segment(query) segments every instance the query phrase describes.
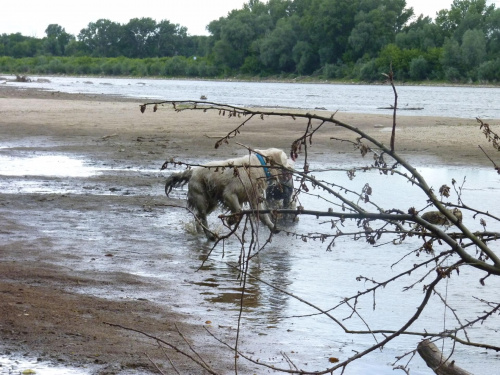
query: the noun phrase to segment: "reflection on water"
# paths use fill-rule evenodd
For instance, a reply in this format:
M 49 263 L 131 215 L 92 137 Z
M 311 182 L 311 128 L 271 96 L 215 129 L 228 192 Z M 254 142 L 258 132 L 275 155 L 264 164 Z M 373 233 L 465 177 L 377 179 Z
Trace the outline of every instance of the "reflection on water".
M 96 173 L 95 168 L 89 167 L 81 160 L 76 159 L 63 155 L 39 155 L 23 157 L 16 157 L 0 154 L 0 175 L 7 176 L 42 176 L 87 177 Z
M 87 177 L 97 175 L 108 171 L 121 171 L 136 172 L 140 170 L 131 167 L 123 168 L 108 168 L 92 165 L 85 160 L 66 156 L 62 154 L 52 155 L 41 154 L 25 155 L 12 155 L 0 154 L 0 176 L 35 176 L 58 177 Z M 158 173 L 158 169 L 148 169 L 140 168 L 141 173 Z
M 79 194 L 108 195 L 112 194 L 131 195 L 150 187 L 147 183 L 129 190 L 122 186 L 108 186 L 98 181 L 94 184 L 89 184 L 89 177 L 99 176 L 107 174 L 119 174 L 123 176 L 133 174 L 139 174 L 150 177 L 161 175 L 157 169 L 134 168 L 130 167 L 124 168 L 114 168 L 94 165 L 83 159 L 71 157 L 61 154 L 51 154 L 35 153 L 31 154 L 12 152 L 2 154 L 0 149 L 0 188 L 3 193 L 32 194 Z
M 196 285 L 203 286 L 205 290 L 204 294 L 206 300 L 212 303 L 223 303 L 232 305 L 229 310 L 238 310 L 241 304 L 243 290 L 244 292 L 243 306 L 246 312 L 257 312 L 265 316 L 269 323 L 275 323 L 286 307 L 288 297 L 278 290 L 271 287 L 266 287 L 254 278 L 264 278 L 272 285 L 279 285 L 284 291 L 291 282 L 288 278 L 290 267 L 290 257 L 287 252 L 279 251 L 265 251 L 250 263 L 248 272 L 253 276 L 247 279 L 244 287 L 241 273 L 236 262 L 221 262 L 216 259 L 212 262 L 212 266 L 209 274 L 203 273 L 206 277 L 200 282 L 195 282 Z

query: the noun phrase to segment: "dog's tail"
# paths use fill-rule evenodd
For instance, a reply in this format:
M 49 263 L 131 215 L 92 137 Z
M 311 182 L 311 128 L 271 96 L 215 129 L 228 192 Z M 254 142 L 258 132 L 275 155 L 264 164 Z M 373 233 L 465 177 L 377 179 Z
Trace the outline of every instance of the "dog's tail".
M 193 169 L 187 169 L 185 171 L 173 174 L 168 177 L 165 184 L 165 192 L 168 197 L 170 195 L 169 194 L 173 188 L 181 187 L 187 183 L 188 183 L 192 175 L 193 171 Z

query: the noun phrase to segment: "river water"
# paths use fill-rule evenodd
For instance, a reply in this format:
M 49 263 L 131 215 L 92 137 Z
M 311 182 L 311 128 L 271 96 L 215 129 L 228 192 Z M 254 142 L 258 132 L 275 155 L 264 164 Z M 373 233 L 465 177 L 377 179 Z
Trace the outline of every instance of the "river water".
M 357 276 L 362 276 L 381 282 L 412 268 L 413 264 L 423 260 L 413 255 L 405 256 L 421 245 L 418 239 L 410 239 L 399 245 L 368 246 L 363 240 L 340 239 L 331 251 L 326 251 L 326 244 L 277 235 L 271 244 L 250 267 L 250 272 L 268 282 L 325 310 L 329 309 L 361 290 L 373 286 L 370 282 L 356 281 Z M 342 359 L 375 343 L 371 336 L 345 336 L 336 324 L 309 306 L 264 284 L 250 280 L 247 287 L 248 301 L 244 314 L 244 325 L 258 345 L 274 355 L 276 366 L 286 367 L 278 353 L 270 348 L 279 348 L 287 352 L 300 369 L 326 369 L 328 356 Z M 389 328 L 397 329 L 415 312 L 423 296 L 421 283 L 406 292 L 402 289 L 425 275 L 428 270 L 420 270 L 398 282 L 358 301 L 358 309 L 364 320 L 354 317 L 347 319 L 352 312 L 346 305 L 332 314 L 353 330 L 365 330 L 365 322 L 373 329 Z M 238 244 L 226 245 L 224 259 L 215 255 L 197 275 L 200 279 L 188 282 L 205 297 L 198 310 L 209 320 L 221 325 L 234 323 L 237 317 L 240 291 L 236 272 L 225 262 L 236 262 L 239 255 Z M 500 195 L 500 177 L 489 168 L 452 168 L 442 166 L 418 168 L 431 186 L 436 188 L 455 179 L 461 184 L 466 175 L 463 199 L 477 208 L 500 214 L 498 207 L 491 207 Z M 417 189 L 408 188 L 408 181 L 394 176 L 382 176 L 375 172 L 361 173 L 351 182 L 345 172 L 315 172 L 317 178 L 339 184 L 359 192 L 368 181 L 373 190 L 373 200 L 385 208 L 397 208 L 406 212 L 410 201 L 418 209 L 425 207 L 425 196 Z M 452 308 L 461 313 L 463 321 L 474 320 L 482 311 L 475 297 L 498 302 L 497 290 L 500 286 L 500 280 L 492 280 L 487 288 L 480 285 L 477 273 L 466 268 L 438 289 Z M 420 337 L 404 336 L 387 345 L 382 352 L 375 352 L 349 367 L 345 373 L 359 375 L 365 374 L 386 375 L 394 373 L 391 364 L 395 357 L 416 347 Z M 495 374 L 498 368 L 498 356 L 481 350 L 460 347 L 455 350 L 455 361 L 475 374 Z M 452 313 L 446 310 L 435 295 L 420 319 L 410 330 L 436 332 L 456 326 Z M 312 217 L 303 217 L 289 229 L 305 234 L 331 232 L 329 220 L 318 220 Z M 486 341 L 500 345 L 500 339 L 497 335 L 498 316 L 481 327 L 475 327 L 468 332 L 473 341 Z M 314 195 L 302 195 L 301 204 L 307 209 L 325 210 L 325 202 Z M 422 375 L 431 373 L 419 358 L 415 358 L 410 366 L 412 375 Z M 474 230 L 481 230 L 478 220 L 466 213 L 463 220 Z M 193 254 L 200 254 L 200 243 L 188 241 L 188 245 Z M 341 228 L 343 232 L 355 231 L 354 223 L 347 223 Z M 499 223 L 491 223 L 489 230 L 500 231 Z M 179 191 L 179 198 L 184 198 L 185 191 Z M 450 353 L 451 347 L 447 344 L 444 351 Z M 193 311 L 187 304 L 184 312 Z M 214 303 L 218 308 L 209 312 Z M 406 259 L 396 265 L 397 259 Z M 172 221 L 171 215 L 165 222 Z
M 169 208 L 152 217 L 147 215 L 136 218 L 136 224 L 156 233 L 163 244 L 151 243 L 145 248 L 138 246 L 141 233 L 130 233 L 129 240 L 133 243 L 128 247 L 122 242 L 107 242 L 106 251 L 121 253 L 120 261 L 103 264 L 101 272 L 132 274 L 159 284 L 177 279 L 174 297 L 166 300 L 163 291 L 127 290 L 127 299 L 147 298 L 159 304 L 166 303 L 195 324 L 210 322 L 209 328 L 218 333 L 235 326 L 238 316 L 241 288 L 238 272 L 233 267 L 241 252 L 236 242 L 226 242 L 223 255 L 220 246 L 200 270 L 201 263 L 212 247 L 203 237 L 192 233 L 192 218 L 184 209 Z M 408 269 L 429 256 L 406 255 L 420 246 L 418 239 L 410 239 L 399 245 L 368 246 L 364 241 L 339 239 L 332 251 L 326 251 L 326 243 L 301 240 L 281 233 L 274 237 L 273 241 L 250 266 L 249 272 L 265 281 L 326 310 L 340 303 L 343 299 L 371 286 L 369 282 L 355 281 L 359 275 L 382 282 Z M 327 368 L 329 357 L 344 359 L 372 345 L 375 341 L 369 334 L 354 337 L 343 334 L 336 324 L 309 306 L 260 282 L 249 279 L 246 289 L 246 300 L 242 320 L 241 349 L 253 352 L 254 356 L 281 368 L 286 365 L 280 352 L 285 352 L 298 367 L 309 370 Z M 0 175 L 10 177 L 0 180 L 0 189 L 6 193 L 33 194 L 89 194 L 86 190 L 78 188 L 80 178 L 109 173 L 120 173 L 125 180 L 130 175 L 139 173 L 152 182 L 152 187 L 141 187 L 130 191 L 130 198 L 143 195 L 161 196 L 165 173 L 148 166 L 110 170 L 85 161 L 62 155 L 31 157 L 14 156 L 1 158 Z M 426 269 L 414 272 L 402 280 L 360 300 L 357 309 L 372 329 L 397 329 L 414 313 L 423 296 L 421 283 L 407 291 L 401 290 L 425 275 Z M 408 209 L 408 201 L 418 209 L 425 207 L 425 196 L 415 188 L 409 188 L 406 180 L 397 176 L 384 176 L 374 172 L 359 172 L 352 182 L 345 172 L 336 170 L 342 166 L 323 162 L 310 164 L 318 180 L 333 181 L 359 193 L 367 181 L 373 189 L 372 199 L 385 208 Z M 472 206 L 499 216 L 500 176 L 491 168 L 478 168 L 438 165 L 431 167 L 419 166 L 418 170 L 436 190 L 443 184 L 451 185 L 452 178 L 462 187 L 464 201 Z M 460 273 L 441 285 L 438 292 L 447 297 L 447 303 L 459 313 L 462 321 L 475 319 L 485 308 L 474 297 L 497 302 L 498 278 L 489 278 L 484 288 L 478 281 L 485 275 L 464 267 Z M 416 347 L 420 337 L 403 336 L 388 344 L 382 352 L 376 352 L 348 366 L 345 375 L 387 375 L 396 373 L 391 366 L 396 357 Z M 498 356 L 484 351 L 458 346 L 453 355 L 459 365 L 476 374 L 495 374 L 498 367 Z M 452 313 L 434 296 L 419 321 L 410 329 L 436 332 L 457 326 Z M 498 317 L 494 316 L 483 325 L 471 328 L 468 333 L 473 341 L 500 345 L 498 334 Z M 312 217 L 303 217 L 286 229 L 304 234 L 330 231 L 330 224 Z M 41 374 L 52 374 L 50 364 L 28 362 L 16 359 L 17 365 L 0 356 L 3 369 L 34 369 Z M 307 209 L 325 210 L 326 203 L 315 196 L 303 194 L 299 202 Z M 101 220 L 89 214 L 84 225 L 93 228 L 94 237 L 87 240 L 98 241 L 105 229 L 99 227 Z M 418 355 L 410 365 L 412 375 L 431 374 Z M 81 290 L 82 295 L 90 293 L 112 299 L 121 297 L 103 285 L 101 289 Z M 351 329 L 365 329 L 363 321 L 354 317 L 342 322 Z M 87 270 L 88 264 L 76 258 L 74 263 L 63 263 L 76 272 Z M 478 220 L 465 212 L 464 221 L 473 230 L 481 230 Z M 345 306 L 332 313 L 340 320 L 347 318 L 352 312 Z M 58 367 L 59 374 L 85 374 L 85 370 Z M 186 198 L 186 189 L 176 189 L 170 194 L 181 202 Z M 488 230 L 500 232 L 500 224 L 488 221 Z M 346 222 L 342 230 L 346 232 L 356 230 L 352 223 Z M 215 214 L 210 217 L 210 225 L 217 228 L 218 222 Z M 107 188 L 91 194 L 110 194 Z M 45 231 L 55 230 L 48 221 Z M 456 202 L 456 194 L 452 194 L 449 202 Z M 71 175 L 65 176 L 62 170 L 71 170 Z M 261 240 L 268 236 L 264 227 Z M 451 349 L 448 344 L 445 349 L 448 354 Z M 61 185 L 61 177 L 68 181 Z M 372 305 L 375 296 L 376 310 Z
M 332 251 L 326 251 L 326 244 L 279 234 L 250 266 L 250 273 L 324 309 L 329 309 L 372 284 L 355 280 L 359 275 L 382 282 L 408 269 L 425 257 L 405 256 L 421 244 L 415 238 L 398 245 L 370 246 L 365 242 L 339 239 Z M 248 106 L 266 106 L 311 109 L 322 107 L 332 110 L 369 113 L 388 113 L 376 108 L 390 104 L 393 90 L 387 86 L 261 83 L 56 77 L 50 77 L 48 83 L 15 84 L 25 87 L 38 87 L 46 90 L 146 97 L 156 100 L 195 100 L 205 94 L 210 101 Z M 168 209 L 153 220 L 144 223 L 170 241 L 161 251 L 168 252 L 169 261 L 151 261 L 151 257 L 121 249 L 124 261 L 101 272 L 124 272 L 160 281 L 177 276 L 180 264 L 186 269 L 178 288 L 175 309 L 186 314 L 192 322 L 209 321 L 213 329 L 234 326 L 238 316 L 241 287 L 237 272 L 232 266 L 240 255 L 238 243 L 226 243 L 224 257 L 219 247 L 200 271 L 199 266 L 210 249 L 210 243 L 191 233 L 192 219 L 183 209 Z M 254 350 L 254 356 L 280 367 L 287 367 L 280 352 L 286 353 L 299 368 L 320 370 L 329 366 L 328 358 L 333 357 L 343 360 L 375 343 L 371 336 L 346 336 L 333 322 L 298 300 L 263 283 L 249 280 L 243 317 L 242 350 Z M 403 86 L 398 88 L 401 103 L 425 108 L 417 111 L 401 111 L 400 115 L 500 118 L 498 104 L 499 88 L 417 87 Z M 10 177 L 1 181 L 0 188 L 5 192 L 51 194 L 68 191 L 57 184 L 40 183 L 26 184 L 26 175 L 54 176 L 54 171 L 71 171 L 71 175 L 55 175 L 75 179 L 109 172 L 83 160 L 61 155 L 30 158 L 2 155 L 0 159 L 0 175 Z M 463 185 L 463 198 L 466 204 L 499 216 L 500 176 L 491 168 L 436 165 L 432 167 L 419 166 L 418 170 L 436 190 L 443 184 L 451 185 L 452 178 Z M 372 329 L 397 329 L 413 314 L 423 296 L 421 284 L 404 292 L 401 288 L 412 284 L 425 274 L 425 270 L 413 272 L 397 284 L 391 285 L 359 301 L 358 309 Z M 367 181 L 373 189 L 373 200 L 385 208 L 408 210 L 408 201 L 420 209 L 425 206 L 425 197 L 415 188 L 408 188 L 408 182 L 397 176 L 383 176 L 373 172 L 360 173 L 351 182 L 344 171 L 336 171 L 341 165 L 321 163 L 311 165 L 318 179 L 344 184 L 358 193 Z M 483 288 L 478 280 L 486 275 L 464 268 L 460 274 L 443 283 L 439 289 L 451 307 L 460 312 L 462 321 L 473 320 L 487 308 L 474 298 L 497 302 L 500 281 L 490 277 Z M 385 375 L 401 373 L 392 369 L 395 357 L 415 348 L 420 337 L 404 336 L 393 341 L 380 352 L 373 353 L 349 366 L 345 375 Z M 454 354 L 457 364 L 476 374 L 494 374 L 498 372 L 498 354 L 458 346 Z M 435 332 L 456 327 L 455 319 L 435 295 L 421 318 L 410 330 Z M 469 329 L 471 340 L 500 346 L 498 334 L 499 318 L 495 315 L 486 324 Z M 114 173 L 142 173 L 155 182 L 151 190 L 131 193 L 161 195 L 165 174 L 151 166 L 144 169 L 113 170 Z M 302 217 L 290 230 L 305 234 L 330 230 L 330 223 L 321 224 L 316 218 Z M 299 202 L 307 209 L 324 209 L 328 204 L 313 195 L 303 194 Z M 417 355 L 410 366 L 412 375 L 422 375 L 432 373 Z M 364 322 L 355 316 L 343 322 L 351 329 L 365 329 Z M 482 230 L 477 219 L 466 213 L 463 220 L 474 230 Z M 334 313 L 341 320 L 349 317 L 351 312 L 346 305 Z M 176 189 L 171 196 L 184 200 L 186 190 Z M 487 230 L 500 232 L 500 224 L 488 222 Z M 1 357 L 5 370 L 20 369 Z M 163 304 L 162 295 L 148 295 L 148 299 Z M 67 368 L 59 369 L 61 374 L 86 373 Z M 113 298 L 113 294 L 104 289 L 92 292 Z M 47 366 L 36 369 L 39 373 L 51 374 Z M 347 222 L 344 231 L 355 230 L 354 226 Z M 85 267 L 84 263 L 74 263 L 74 270 Z M 211 216 L 211 225 L 217 225 L 216 215 Z M 131 291 L 131 298 L 144 297 Z M 33 364 L 25 363 L 23 368 L 35 368 Z M 451 349 L 448 344 L 444 349 L 448 354 Z M 456 195 L 452 195 L 451 202 L 456 203 Z M 78 189 L 71 194 L 83 194 Z
M 26 83 L 9 82 L 5 84 L 73 93 L 100 94 L 147 98 L 154 100 L 199 100 L 202 95 L 206 96 L 208 101 L 241 106 L 313 109 L 318 108 L 334 111 L 379 114 L 391 114 L 391 110 L 379 108 L 386 108 L 393 104 L 393 91 L 389 85 L 304 84 L 294 83 L 266 83 L 227 81 L 175 80 L 153 79 L 58 77 L 31 77 L 34 82 Z M 399 115 L 437 116 L 467 118 L 500 119 L 500 87 L 447 87 L 425 86 L 403 86 L 397 86 Z

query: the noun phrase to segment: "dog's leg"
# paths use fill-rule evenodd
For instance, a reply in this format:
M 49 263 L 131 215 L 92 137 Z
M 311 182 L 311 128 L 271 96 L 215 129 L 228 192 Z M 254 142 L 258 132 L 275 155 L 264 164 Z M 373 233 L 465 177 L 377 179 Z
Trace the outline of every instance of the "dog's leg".
M 291 179 L 282 183 L 283 195 L 283 207 L 284 209 L 288 209 L 291 207 L 292 197 L 294 191 L 293 180 Z
M 275 223 L 272 222 L 270 214 L 259 214 L 260 220 L 269 228 L 271 232 L 275 234 L 280 232 L 280 230 L 276 227 Z M 267 209 L 266 205 L 262 202 L 258 204 L 258 206 L 259 210 L 263 210 Z
M 235 194 L 229 192 L 228 190 L 223 193 L 223 199 L 224 203 L 231 211 L 234 214 L 241 212 L 241 204 L 238 198 Z M 259 214 L 260 220 L 269 228 L 272 233 L 278 233 L 279 231 L 271 220 L 270 215 L 266 214 Z M 263 203 L 256 202 L 252 199 L 249 203 L 252 208 L 258 208 L 258 210 L 263 210 L 267 208 Z M 230 225 L 236 221 L 236 220 L 231 220 Z
M 208 197 L 204 192 L 203 186 L 195 181 L 191 180 L 189 184 L 188 193 L 188 206 L 192 208 L 195 212 L 197 223 L 197 228 L 199 231 L 200 225 L 203 230 L 207 239 L 212 241 L 216 240 L 216 235 L 211 232 L 208 227 L 207 216 L 213 209 Z
M 241 204 L 238 198 L 235 194 L 228 191 L 224 191 L 223 196 L 223 202 L 226 207 L 230 210 L 232 214 L 236 214 L 240 212 L 241 212 L 242 208 L 241 209 Z M 231 226 L 232 225 L 236 223 L 239 219 L 235 217 L 234 217 L 227 219 L 227 224 Z
M 214 241 L 217 239 L 217 235 L 211 232 L 208 227 L 207 217 L 206 214 L 199 214 L 198 217 L 199 221 L 200 220 L 202 228 L 208 240 L 213 241 Z

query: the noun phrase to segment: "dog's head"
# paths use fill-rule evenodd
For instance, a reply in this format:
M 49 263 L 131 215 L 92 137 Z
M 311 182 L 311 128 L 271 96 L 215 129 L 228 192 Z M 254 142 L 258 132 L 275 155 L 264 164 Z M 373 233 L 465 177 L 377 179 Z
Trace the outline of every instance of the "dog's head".
M 291 166 L 288 160 L 287 156 L 283 150 L 275 148 L 268 148 L 270 149 L 260 150 L 254 150 L 258 153 L 264 157 L 269 165 L 273 165 L 287 167 L 291 167 Z
M 280 175 L 278 176 L 283 176 L 283 171 L 278 168 L 280 167 L 289 168 L 293 168 L 293 164 L 288 158 L 286 154 L 283 150 L 275 148 L 272 148 L 264 150 L 254 150 L 261 155 L 266 159 L 266 163 L 272 167 L 279 167 L 277 168 L 271 168 L 271 173 L 275 176 Z

